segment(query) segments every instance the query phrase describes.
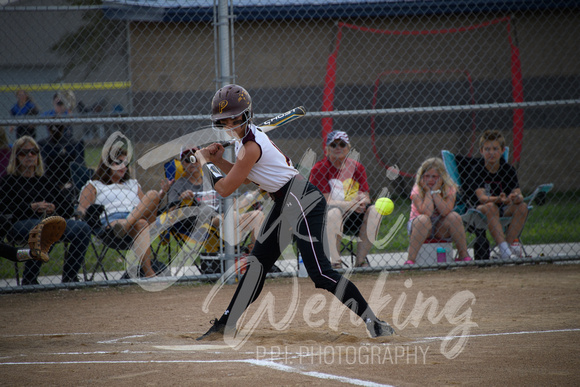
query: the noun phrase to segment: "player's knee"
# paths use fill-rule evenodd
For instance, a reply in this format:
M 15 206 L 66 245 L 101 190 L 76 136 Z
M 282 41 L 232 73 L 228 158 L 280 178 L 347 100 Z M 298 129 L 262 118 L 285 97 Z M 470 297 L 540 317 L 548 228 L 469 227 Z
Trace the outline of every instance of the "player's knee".
M 432 227 L 432 223 L 430 217 L 426 215 L 422 214 L 418 216 L 413 220 L 413 229 L 430 230 Z
M 457 212 L 451 211 L 446 217 L 450 223 L 455 225 L 462 221 L 461 217 Z
M 499 208 L 493 203 L 486 203 L 486 204 L 479 206 L 478 209 L 487 216 L 499 216 Z
M 341 222 L 342 220 L 342 214 L 341 210 L 335 207 L 328 210 L 328 213 L 327 218 L 329 222 Z
M 160 196 L 159 192 L 154 190 L 150 190 L 145 194 L 146 198 L 150 200 L 150 201 L 157 202 L 157 204 L 160 200 Z
M 146 228 L 149 224 L 145 219 L 140 219 L 134 224 L 133 229 L 137 231 L 140 231 Z
M 309 275 L 314 284 L 316 288 L 323 289 L 328 291 L 333 292 L 336 287 L 338 282 L 340 279 L 340 274 L 336 272 L 332 273 L 328 272 L 323 275 L 319 273 L 309 273 Z

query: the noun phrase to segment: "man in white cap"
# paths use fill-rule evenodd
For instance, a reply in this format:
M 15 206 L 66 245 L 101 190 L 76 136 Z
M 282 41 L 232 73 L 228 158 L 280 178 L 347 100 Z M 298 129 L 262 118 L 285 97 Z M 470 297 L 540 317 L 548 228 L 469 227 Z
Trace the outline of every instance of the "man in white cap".
M 340 244 L 343 234 L 358 236 L 360 240 L 357 244 L 356 260 L 355 267 L 368 267 L 367 255 L 372 247 L 372 241 L 368 234 L 376 235 L 378 225 L 380 221 L 380 216 L 371 204 L 365 167 L 359 162 L 348 157 L 351 148 L 349 136 L 343 131 L 333 131 L 328 135 L 325 150 L 326 157 L 315 164 L 310 173 L 310 182 L 320 189 L 327 201 L 328 205 L 327 223 L 326 227 L 329 244 L 331 261 L 334 268 L 342 268 L 342 263 L 340 256 Z

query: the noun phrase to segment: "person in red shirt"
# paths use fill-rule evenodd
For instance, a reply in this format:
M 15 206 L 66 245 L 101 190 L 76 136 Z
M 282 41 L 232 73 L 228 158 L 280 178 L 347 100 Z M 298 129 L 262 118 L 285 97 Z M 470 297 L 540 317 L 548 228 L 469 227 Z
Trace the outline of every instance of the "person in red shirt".
M 322 192 L 328 203 L 327 225 L 326 227 L 329 244 L 331 261 L 334 268 L 342 268 L 342 263 L 340 257 L 340 244 L 343 234 L 358 236 L 360 240 L 357 244 L 356 260 L 355 267 L 368 267 L 367 255 L 371 249 L 374 238 L 368 235 L 376 235 L 381 216 L 376 211 L 370 200 L 366 171 L 363 165 L 357 161 L 348 157 L 351 149 L 349 136 L 343 131 L 333 131 L 328 135 L 325 150 L 326 157 L 314 165 L 311 171 L 309 180 Z

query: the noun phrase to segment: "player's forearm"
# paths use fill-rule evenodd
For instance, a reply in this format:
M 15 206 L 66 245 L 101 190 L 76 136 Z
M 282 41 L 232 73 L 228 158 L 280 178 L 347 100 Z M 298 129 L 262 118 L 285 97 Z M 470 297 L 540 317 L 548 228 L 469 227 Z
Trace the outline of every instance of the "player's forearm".
M 418 201 L 417 205 L 416 206 L 419 212 L 420 213 L 424 215 L 430 216 L 433 214 L 435 206 L 432 198 L 429 193 L 426 193 L 422 201 Z
M 228 174 L 231 170 L 233 168 L 234 164 L 227 160 L 222 158 L 221 158 L 217 160 L 213 163 L 217 166 L 226 174 Z

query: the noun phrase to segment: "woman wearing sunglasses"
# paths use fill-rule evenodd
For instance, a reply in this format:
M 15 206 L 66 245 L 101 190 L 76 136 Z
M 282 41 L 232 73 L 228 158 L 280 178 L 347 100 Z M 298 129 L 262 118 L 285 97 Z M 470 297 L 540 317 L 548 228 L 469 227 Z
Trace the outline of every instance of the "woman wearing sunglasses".
M 85 185 L 81 191 L 77 213 L 80 217 L 84 217 L 88 208 L 93 204 L 105 206 L 105 211 L 101 216 L 102 227 L 112 229 L 116 237 L 121 238 L 129 236 L 136 241 L 135 248 L 140 259 L 141 267 L 141 274 L 147 277 L 155 277 L 155 272 L 152 266 L 149 233 L 144 233 L 137 238 L 140 233 L 156 220 L 159 204 L 171 186 L 174 181 L 162 180 L 160 191 L 152 190 L 144 193 L 136 179 L 132 179 L 128 166 L 129 162 L 127 149 L 119 149 L 115 154 L 109 153 L 105 159 L 101 158 L 92 180 Z
M 5 215 L 9 215 L 12 226 L 8 234 L 9 238 L 19 242 L 27 240 L 29 231 L 45 216 L 56 215 L 67 216 L 72 204 L 60 199 L 57 187 L 45 175 L 44 167 L 37 142 L 31 136 L 23 136 L 14 143 L 7 171 L 7 175 L 2 178 L 1 189 L 0 207 Z M 62 279 L 62 283 L 79 282 L 77 275 L 84 259 L 90 239 L 91 228 L 83 221 L 67 220 L 67 226 L 62 240 L 70 243 L 69 250 L 64 263 Z M 25 263 L 22 285 L 37 284 L 41 265 L 41 261 L 30 260 Z

